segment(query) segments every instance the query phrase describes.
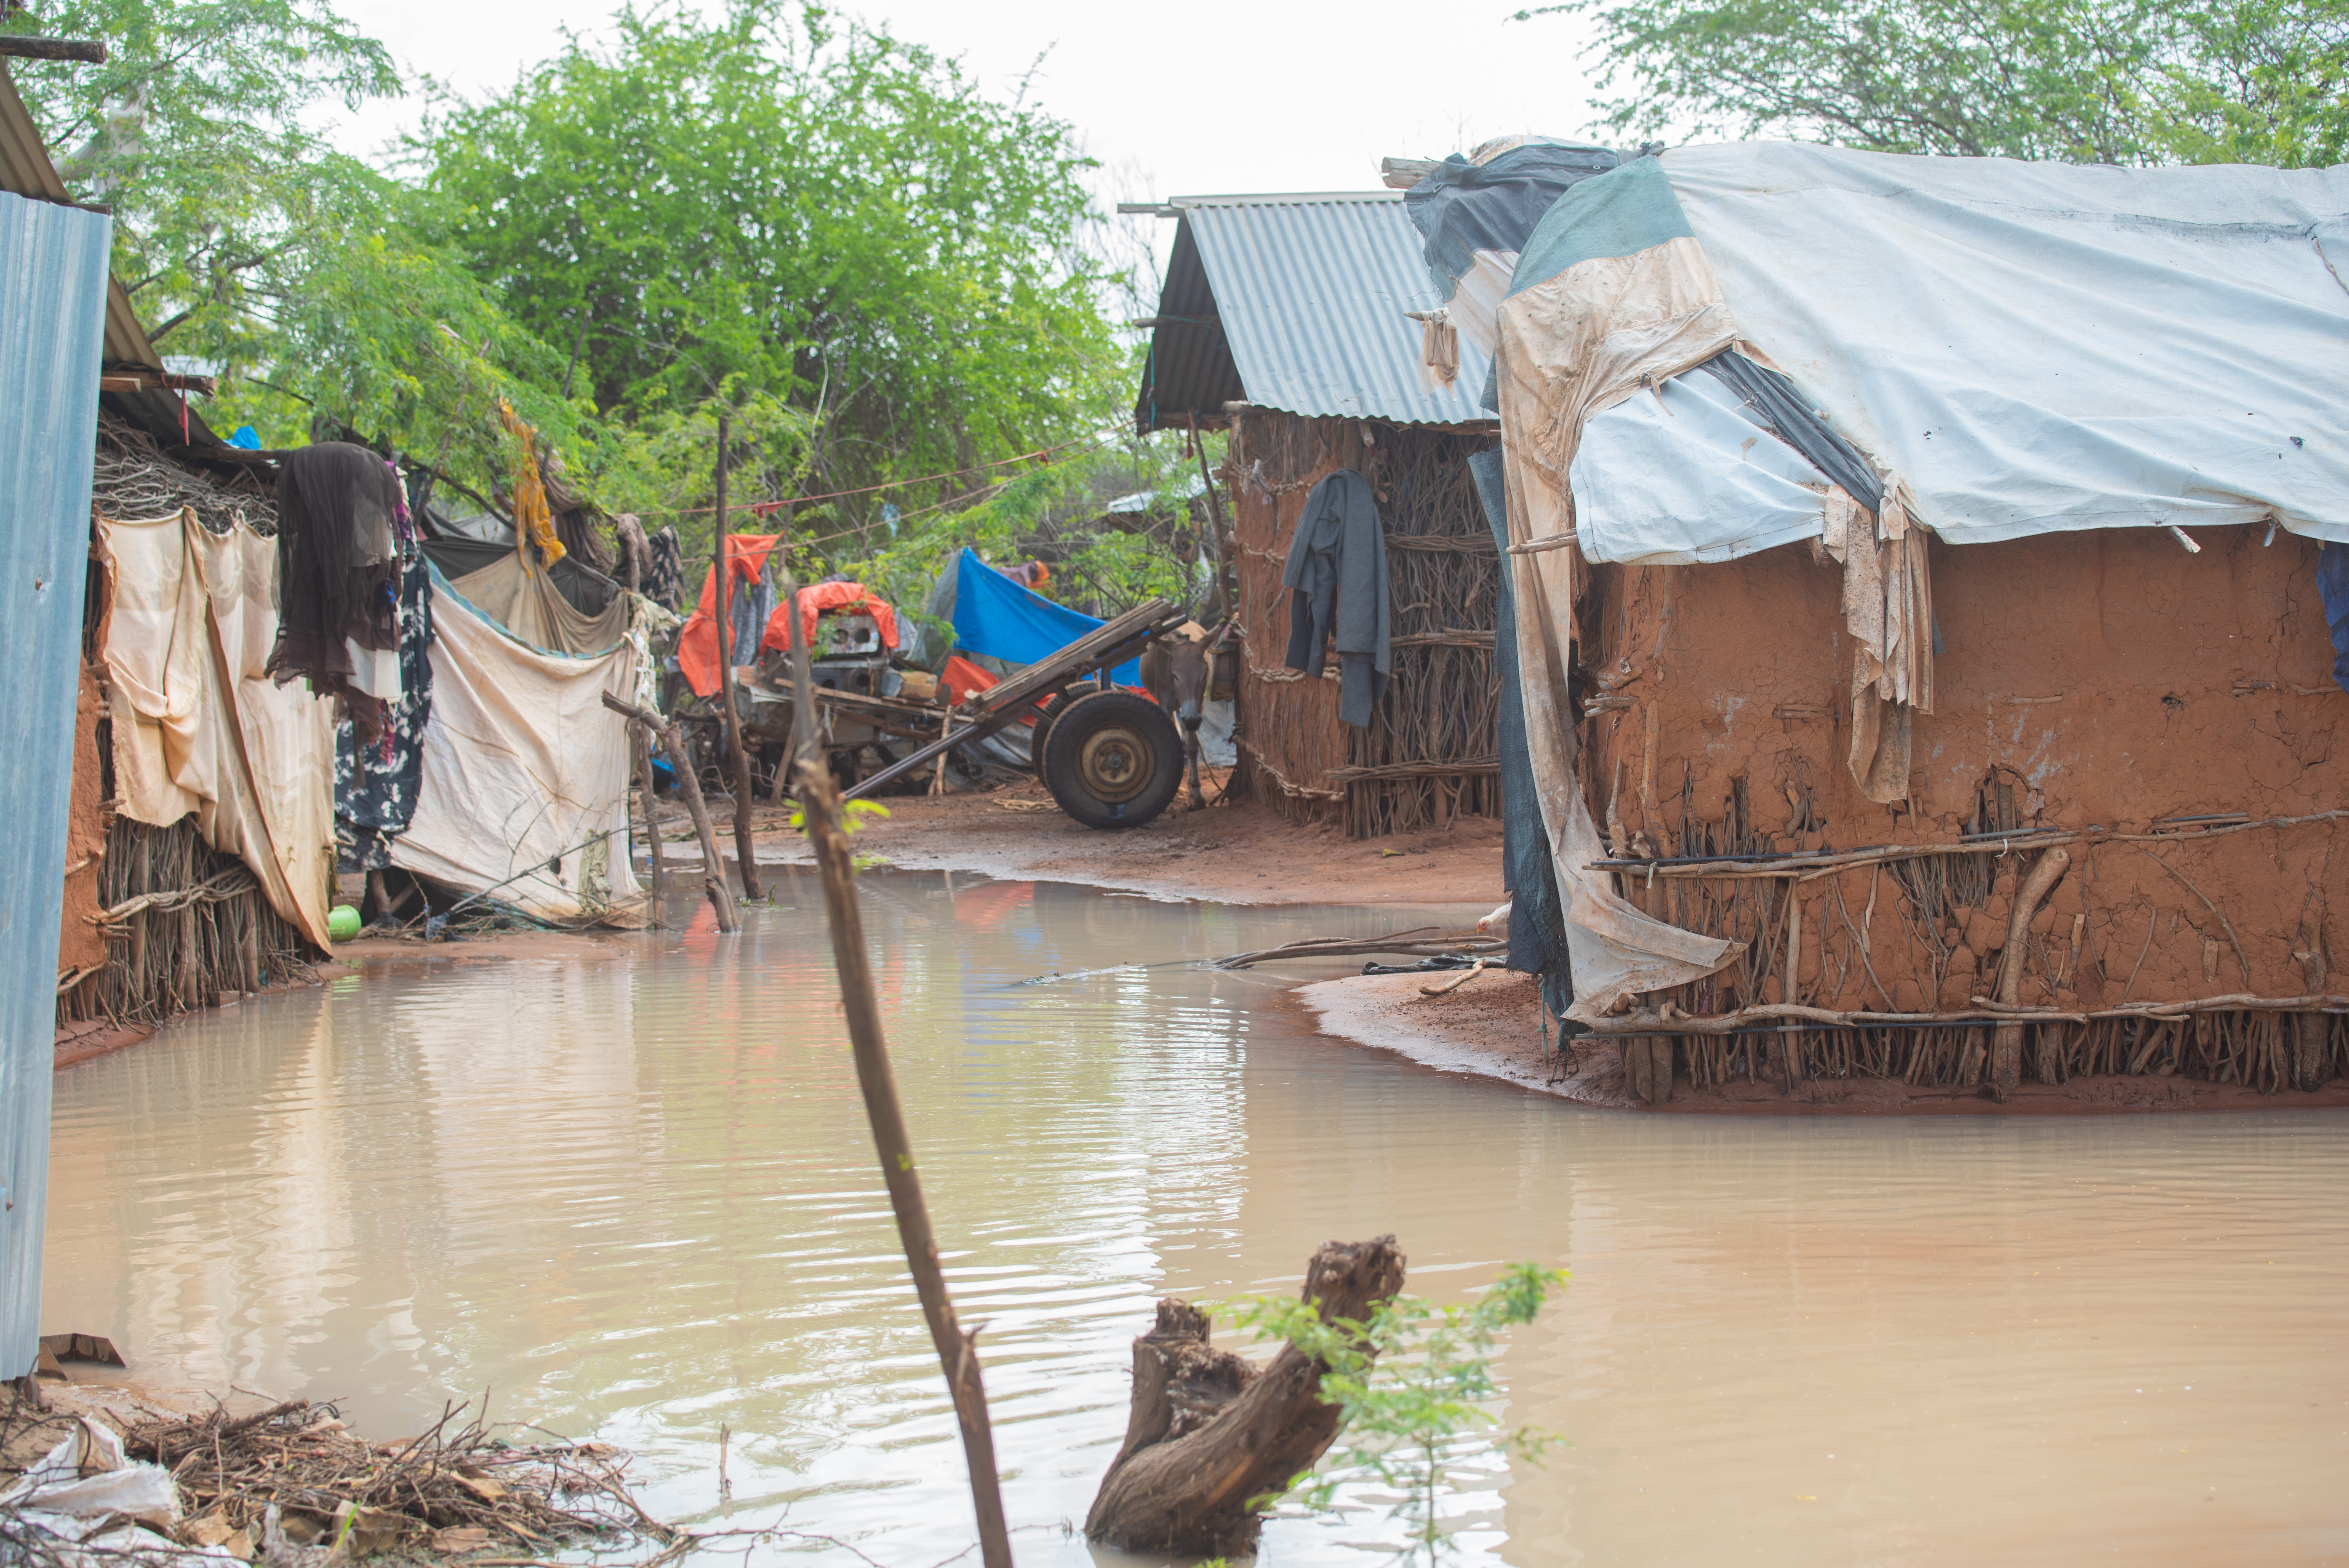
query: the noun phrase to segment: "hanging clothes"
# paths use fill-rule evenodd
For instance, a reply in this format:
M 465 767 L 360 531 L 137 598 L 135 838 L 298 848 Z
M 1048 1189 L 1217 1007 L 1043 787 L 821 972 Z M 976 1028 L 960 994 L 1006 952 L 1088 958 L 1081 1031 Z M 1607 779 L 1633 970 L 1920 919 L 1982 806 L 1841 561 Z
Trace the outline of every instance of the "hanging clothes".
M 681 545 L 674 525 L 667 525 L 647 538 L 649 563 L 644 575 L 642 593 L 670 612 L 679 609 L 684 603 L 686 589 Z
M 1332 641 L 1341 664 L 1339 717 L 1345 724 L 1366 727 L 1387 683 L 1392 665 L 1389 585 L 1381 527 L 1370 481 L 1360 472 L 1340 468 L 1320 481 L 1309 495 L 1287 556 L 1282 583 L 1291 590 L 1290 629 L 1285 661 L 1288 668 L 1318 676 Z
M 316 696 L 339 698 L 344 711 L 369 739 L 380 735 L 387 716 L 384 695 L 398 696 L 398 578 L 408 520 L 399 482 L 384 459 L 370 449 L 349 443 L 319 443 L 291 452 L 283 464 L 278 489 L 278 629 L 264 671 L 280 685 L 305 677 Z
M 341 871 L 355 872 L 389 868 L 392 841 L 407 829 L 415 811 L 422 767 L 421 742 L 431 708 L 431 565 L 419 551 L 402 572 L 397 606 L 400 634 L 397 659 L 400 692 L 388 703 L 381 734 L 373 741 L 362 739 L 354 722 L 338 726 L 336 764 L 336 814 Z
M 776 592 L 763 568 L 754 576 L 737 585 L 730 596 L 730 634 L 728 648 L 734 662 L 739 667 L 758 663 L 762 636 L 776 610 Z
M 680 633 L 676 655 L 680 673 L 692 691 L 705 698 L 718 693 L 720 685 L 715 607 L 717 581 L 714 568 L 706 573 L 697 607 Z M 740 623 L 741 600 L 764 582 L 764 565 L 781 536 L 734 534 L 727 538 L 727 556 L 733 577 L 730 598 L 735 613 L 730 618 Z M 730 648 L 739 664 L 746 648 L 756 648 L 756 630 L 750 640 L 730 643 Z M 771 614 L 772 594 L 769 588 L 767 604 Z M 764 620 L 752 623 L 753 628 L 763 628 Z
M 536 452 L 536 431 L 502 398 L 498 405 L 501 420 L 518 443 L 512 505 L 521 536 L 537 548 L 541 563 L 550 566 L 567 552 L 553 520 Z

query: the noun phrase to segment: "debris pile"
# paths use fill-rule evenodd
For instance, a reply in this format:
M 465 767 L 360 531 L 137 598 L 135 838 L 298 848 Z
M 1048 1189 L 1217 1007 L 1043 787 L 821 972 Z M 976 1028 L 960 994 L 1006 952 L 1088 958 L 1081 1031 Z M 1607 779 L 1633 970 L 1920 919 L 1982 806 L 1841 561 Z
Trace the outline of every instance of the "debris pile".
M 387 1553 L 410 1559 L 470 1554 L 495 1548 L 542 1555 L 584 1535 L 620 1533 L 661 1544 L 657 1561 L 688 1542 L 642 1511 L 626 1488 L 619 1450 L 594 1442 L 512 1443 L 477 1419 L 451 1430 L 468 1407 L 454 1407 L 420 1437 L 373 1443 L 349 1433 L 333 1404 L 296 1400 L 239 1418 L 219 1408 L 202 1417 L 138 1424 L 124 1440 L 88 1417 L 0 1499 L 0 1562 L 49 1568 L 88 1568 L 100 1557 L 191 1568 L 194 1558 L 262 1562 L 273 1568 L 329 1568 Z M 112 1499 L 136 1492 L 135 1507 Z

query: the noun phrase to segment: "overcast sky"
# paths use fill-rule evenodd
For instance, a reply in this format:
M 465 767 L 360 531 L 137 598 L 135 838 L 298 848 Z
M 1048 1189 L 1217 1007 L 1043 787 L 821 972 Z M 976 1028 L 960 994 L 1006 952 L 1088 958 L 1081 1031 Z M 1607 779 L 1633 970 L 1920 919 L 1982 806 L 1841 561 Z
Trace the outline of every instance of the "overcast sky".
M 1381 156 L 1440 156 L 1496 135 L 1530 130 L 1577 137 L 1588 130 L 1593 96 L 1578 50 L 1587 27 L 1575 17 L 1506 21 L 1516 6 L 1496 0 L 1394 1 L 1253 0 L 1251 4 L 1119 7 L 1062 0 L 874 0 L 837 7 L 960 60 L 986 86 L 1009 96 L 1041 54 L 1030 96 L 1077 127 L 1089 151 L 1104 164 L 1101 193 L 1109 201 L 1241 191 L 1373 189 Z M 564 23 L 598 35 L 598 11 L 550 0 L 344 0 L 344 14 L 387 44 L 404 66 L 433 75 L 474 98 L 509 84 L 522 67 L 554 52 Z M 415 104 L 373 106 L 339 130 L 350 151 L 370 152 L 417 115 Z

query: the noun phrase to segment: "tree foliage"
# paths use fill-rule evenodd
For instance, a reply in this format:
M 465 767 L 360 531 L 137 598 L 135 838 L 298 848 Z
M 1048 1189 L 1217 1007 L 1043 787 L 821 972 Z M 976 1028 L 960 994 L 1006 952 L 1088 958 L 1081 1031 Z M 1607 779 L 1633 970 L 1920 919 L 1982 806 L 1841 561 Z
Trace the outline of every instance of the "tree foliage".
M 561 390 L 585 393 L 606 416 L 695 407 L 728 384 L 802 411 L 809 449 L 798 470 L 812 492 L 856 489 L 883 478 L 963 470 L 1074 433 L 1106 412 L 1106 374 L 1123 367 L 1096 301 L 1097 278 L 1074 241 L 1090 211 L 1069 127 L 1036 111 L 991 100 L 929 52 L 860 26 L 834 32 L 819 8 L 776 0 L 739 0 L 715 21 L 688 11 L 619 11 L 608 52 L 571 36 L 559 53 L 488 103 L 446 103 L 411 149 L 434 206 L 434 237 L 453 247 L 534 335 L 565 356 Z M 939 481 L 924 501 L 971 489 L 966 478 Z
M 317 0 L 60 0 L 36 14 L 15 12 L 0 26 L 104 40 L 110 55 L 104 67 L 21 62 L 18 81 L 71 189 L 113 211 L 115 270 L 160 351 L 200 364 L 222 377 L 215 422 L 254 422 L 274 446 L 308 439 L 315 418 L 402 446 L 487 487 L 507 464 L 492 418 L 497 398 L 508 397 L 555 441 L 581 450 L 595 439 L 557 395 L 560 359 L 517 324 L 457 258 L 418 233 L 412 191 L 328 145 L 314 123 L 321 112 L 398 91 L 402 83 L 385 49 Z
M 1786 135 L 1878 150 L 2137 164 L 2233 161 L 2293 166 L 2330 165 L 2349 154 L 2349 0 L 2265 0 L 2179 5 L 2147 0 L 1571 0 L 1518 13 L 1519 19 L 1557 12 L 1594 17 L 1605 89 L 1628 78 L 1630 91 L 1605 105 L 1606 124 L 1619 130 Z

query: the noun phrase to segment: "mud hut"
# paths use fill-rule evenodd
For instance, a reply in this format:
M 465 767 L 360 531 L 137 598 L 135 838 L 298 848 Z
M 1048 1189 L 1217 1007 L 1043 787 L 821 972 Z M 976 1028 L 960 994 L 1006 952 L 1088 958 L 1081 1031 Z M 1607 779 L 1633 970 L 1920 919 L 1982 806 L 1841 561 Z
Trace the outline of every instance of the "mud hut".
M 2002 1097 L 2025 1078 L 2168 1072 L 2271 1090 L 2317 1088 L 2349 1057 L 2349 1001 L 2336 963 L 2349 937 L 2349 831 L 2339 756 L 2349 717 L 2349 300 L 2341 284 L 2349 170 L 2125 170 L 1878 155 L 1756 142 L 1643 156 L 1567 190 L 1503 257 L 1504 288 L 1455 294 L 1447 325 L 1495 351 L 1526 739 L 1565 920 L 1577 1024 L 1621 1042 L 1635 1090 L 1661 1101 L 1680 1083 L 1875 1075 Z
M 1495 444 L 1498 425 L 1473 397 L 1485 366 L 1475 363 L 1451 387 L 1430 385 L 1421 372 L 1419 330 L 1398 311 L 1438 304 L 1399 191 L 1193 197 L 1140 209 L 1177 222 L 1172 253 L 1135 407 L 1139 430 L 1229 431 L 1221 479 L 1231 501 L 1235 573 L 1244 658 L 1235 739 L 1239 785 L 1292 819 L 1341 822 L 1351 836 L 1367 838 L 1497 813 L 1496 546 L 1482 512 L 1465 459 Z M 1341 723 L 1338 676 L 1286 668 L 1291 600 L 1282 574 L 1301 512 L 1316 485 L 1342 468 L 1371 480 L 1384 539 L 1392 676 L 1366 727 Z

